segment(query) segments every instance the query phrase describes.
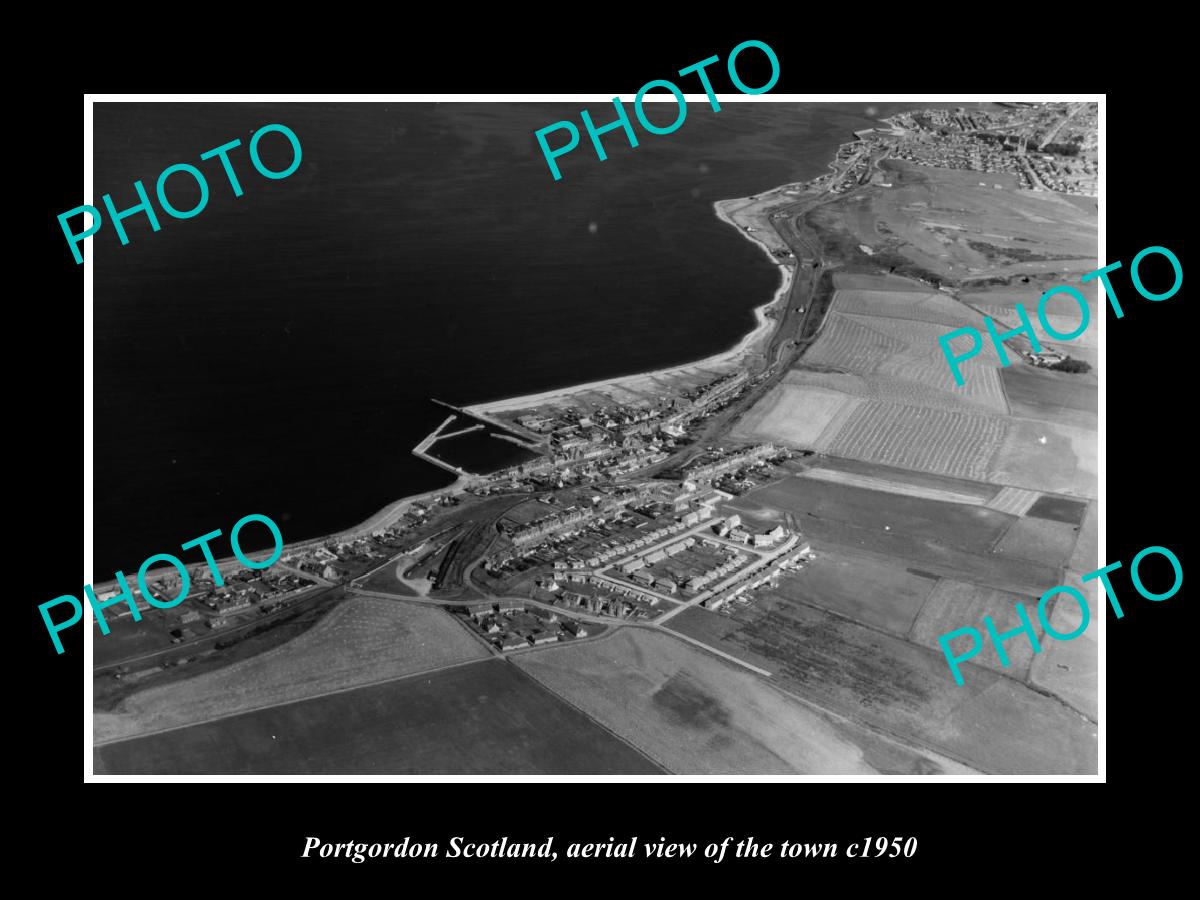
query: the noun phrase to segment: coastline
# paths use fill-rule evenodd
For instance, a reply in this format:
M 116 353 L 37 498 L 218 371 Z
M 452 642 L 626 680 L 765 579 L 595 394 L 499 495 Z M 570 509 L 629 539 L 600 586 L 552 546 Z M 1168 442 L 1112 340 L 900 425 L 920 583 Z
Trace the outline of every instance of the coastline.
M 792 190 L 796 185 L 788 183 L 749 197 L 713 201 L 713 208 L 717 217 L 760 248 L 780 273 L 780 282 L 768 300 L 754 308 L 755 326 L 727 350 L 686 364 L 568 386 L 543 392 L 465 406 L 462 411 L 485 419 L 498 413 L 513 412 L 556 403 L 570 405 L 581 395 L 625 390 L 635 394 L 664 380 L 702 377 L 707 380 L 733 368 L 760 345 L 768 343 L 782 318 L 767 316 L 768 311 L 786 300 L 795 272 L 795 265 L 784 264 L 772 251 L 771 242 L 759 236 L 774 236 L 780 248 L 786 248 L 762 213 L 786 191 Z M 356 526 L 319 538 L 308 539 L 293 546 L 299 548 L 335 538 L 358 536 L 389 525 L 403 515 L 411 503 L 443 494 L 462 494 L 471 479 L 461 476 L 444 488 L 398 499 Z M 754 232 L 746 232 L 746 225 L 757 228 Z
M 485 402 L 463 407 L 464 411 L 477 415 L 519 411 L 553 404 L 570 405 L 579 395 L 623 390 L 635 394 L 662 380 L 696 378 L 699 374 L 708 377 L 730 370 L 769 339 L 779 320 L 767 316 L 767 311 L 783 301 L 791 287 L 795 267 L 781 262 L 773 253 L 767 242 L 746 231 L 743 225 L 751 223 L 749 216 L 744 216 L 746 223 L 740 223 L 734 219 L 746 209 L 763 204 L 765 195 L 754 195 L 758 199 L 742 198 L 715 201 L 713 205 L 716 216 L 760 248 L 781 274 L 780 282 L 769 300 L 754 308 L 755 326 L 727 350 L 685 364 L 567 386 L 538 393 Z
M 702 383 L 737 368 L 739 364 L 769 342 L 782 317 L 768 317 L 767 312 L 786 300 L 795 272 L 795 265 L 786 264 L 773 254 L 769 237 L 774 236 L 779 248 L 785 247 L 763 213 L 782 193 L 795 187 L 789 183 L 752 196 L 714 201 L 713 208 L 717 217 L 760 248 L 780 273 L 780 282 L 768 300 L 754 308 L 755 325 L 729 349 L 685 364 L 573 385 L 534 394 L 508 398 L 461 407 L 462 411 L 486 420 L 498 413 L 514 412 L 549 405 L 574 405 L 582 395 L 624 392 L 636 397 L 648 390 L 661 390 L 665 381 Z M 398 498 L 355 525 L 327 534 L 284 543 L 284 556 L 334 540 L 354 539 L 390 526 L 401 518 L 413 504 L 444 495 L 461 495 L 474 478 L 462 475 L 444 487 Z M 215 560 L 223 573 L 242 566 L 232 555 Z M 98 590 L 116 586 L 115 579 L 92 584 Z M 267 551 L 247 551 L 247 557 L 256 558 Z M 508 429 L 512 425 L 498 422 Z

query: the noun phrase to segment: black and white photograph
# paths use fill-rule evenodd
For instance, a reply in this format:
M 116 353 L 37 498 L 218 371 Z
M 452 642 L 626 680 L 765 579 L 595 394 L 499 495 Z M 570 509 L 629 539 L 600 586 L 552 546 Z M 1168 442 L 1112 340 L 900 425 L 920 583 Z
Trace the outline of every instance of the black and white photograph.
M 60 219 L 63 257 L 88 272 L 91 521 L 87 589 L 42 606 L 46 646 L 83 634 L 91 778 L 214 776 L 603 776 L 981 780 L 989 776 L 1098 776 L 1100 622 L 1109 607 L 1100 546 L 1102 322 L 1118 294 L 1127 307 L 1170 296 L 1180 260 L 1152 240 L 1115 270 L 1103 253 L 1104 95 L 808 98 L 769 90 L 774 53 L 751 41 L 734 65 L 712 63 L 710 92 L 692 71 L 610 100 L 387 95 L 217 98 L 123 95 L 90 96 L 90 193 Z M 1172 551 L 1153 547 L 1138 562 L 1148 594 L 1171 591 Z

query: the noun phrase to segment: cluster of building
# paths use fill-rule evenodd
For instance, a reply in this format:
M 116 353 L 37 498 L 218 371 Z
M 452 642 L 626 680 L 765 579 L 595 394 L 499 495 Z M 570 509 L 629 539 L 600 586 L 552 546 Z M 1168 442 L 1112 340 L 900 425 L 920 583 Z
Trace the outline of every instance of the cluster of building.
M 585 624 L 572 619 L 560 618 L 558 613 L 527 610 L 526 605 L 517 601 L 502 600 L 496 603 L 480 603 L 467 607 L 466 613 L 475 630 L 503 652 L 557 642 L 564 638 L 581 638 L 589 635 Z
M 711 584 L 729 576 L 746 565 L 750 558 L 746 554 L 727 548 L 720 548 L 725 549 L 728 554 L 726 562 L 690 578 L 684 585 L 687 590 L 694 592 L 704 591 Z M 704 542 L 706 546 L 715 549 L 722 547 L 717 542 L 706 539 Z
M 189 595 L 189 600 L 199 600 L 198 604 L 189 603 L 179 606 L 179 628 L 170 631 L 174 642 L 180 642 L 196 635 L 185 626 L 202 625 L 214 630 L 227 625 L 230 617 L 252 611 L 271 612 L 303 592 L 315 586 L 315 582 L 290 572 L 272 569 L 259 571 L 241 569 L 223 576 L 225 583 L 220 589 L 214 586 L 211 572 L 206 565 L 195 567 L 190 576 L 195 589 Z M 177 574 L 162 578 L 154 587 L 155 593 L 164 596 L 174 596 L 178 593 Z
M 577 527 L 600 514 L 600 509 L 578 507 L 554 513 L 516 527 L 508 533 L 508 537 L 517 548 L 525 548 L 534 546 L 546 539 L 550 535 Z
M 1029 162 L 1040 185 L 1048 189 L 1062 193 L 1096 196 L 1097 192 L 1098 167 L 1094 160 L 1075 157 L 1063 157 L 1039 153 L 1029 157 Z
M 457 506 L 461 499 L 448 492 L 424 500 L 410 503 L 404 514 L 395 522 L 388 526 L 378 528 L 366 536 L 349 539 L 332 539 L 316 545 L 301 546 L 284 555 L 281 562 L 292 567 L 321 577 L 329 581 L 339 581 L 356 571 L 378 560 L 395 555 L 398 549 L 402 549 L 411 533 L 427 525 L 433 513 L 441 508 Z
M 810 545 L 806 543 L 801 546 L 775 559 L 769 565 L 749 573 L 746 577 L 724 587 L 719 591 L 701 601 L 700 605 L 714 611 L 719 610 L 731 601 L 740 598 L 748 592 L 772 582 L 781 570 L 788 568 L 798 568 L 810 552 Z
M 696 484 L 708 482 L 727 473 L 751 466 L 780 455 L 781 451 L 772 444 L 767 443 L 740 450 L 709 455 L 687 466 L 683 471 L 684 481 Z
M 576 592 L 564 591 L 562 597 L 563 606 L 582 608 L 595 615 L 607 615 L 619 619 L 637 619 L 650 618 L 653 614 L 650 609 L 659 603 L 659 598 L 634 588 L 613 583 L 602 581 L 597 583 L 598 588 L 609 596 L 599 594 L 585 595 Z
M 747 373 L 738 371 L 676 396 L 665 397 L 648 406 L 620 405 L 605 406 L 588 411 L 572 408 L 526 414 L 514 418 L 515 425 L 543 438 L 546 456 L 508 468 L 477 480 L 466 489 L 480 495 L 511 488 L 559 488 L 626 475 L 665 460 L 676 442 L 686 437 L 688 426 L 720 410 L 741 393 L 751 380 Z
M 1097 132 L 1097 108 L 1095 103 L 1017 103 L 986 110 L 926 109 L 897 115 L 887 120 L 888 127 L 867 129 L 855 133 L 855 140 L 840 146 L 831 173 L 805 183 L 804 187 L 842 193 L 871 180 L 873 164 L 889 155 L 918 165 L 991 174 L 1010 174 L 1022 188 L 1095 196 L 1096 192 Z M 981 182 L 981 186 L 1006 187 L 997 182 Z
M 735 542 L 750 544 L 755 547 L 766 547 L 786 538 L 787 532 L 783 526 L 779 525 L 760 533 L 752 533 L 742 525 L 741 517 L 735 514 L 715 524 L 712 529 L 719 536 Z
M 1029 352 L 1025 354 L 1026 358 L 1035 366 L 1040 367 L 1049 367 L 1063 362 L 1067 357 L 1065 354 L 1047 351 L 1045 352 Z
M 542 589 L 551 592 L 559 591 L 562 587 L 560 581 L 579 586 L 590 586 L 597 591 L 610 592 L 645 604 L 650 607 L 656 607 L 660 601 L 660 597 L 631 585 L 585 571 L 571 570 L 566 572 L 557 572 L 552 576 L 546 576 L 537 582 Z M 574 597 L 583 597 L 588 600 L 595 596 L 591 594 L 585 596 L 574 592 L 564 590 L 561 596 L 565 602 Z M 633 615 L 632 611 L 624 611 L 622 615 Z
M 615 542 L 601 548 L 597 554 L 576 563 L 580 567 L 586 566 L 596 568 L 618 558 L 625 557 L 681 531 L 688 527 L 685 515 L 684 520 L 657 528 L 629 541 Z M 712 516 L 712 509 L 704 509 L 707 515 Z M 564 569 L 569 564 L 564 563 Z

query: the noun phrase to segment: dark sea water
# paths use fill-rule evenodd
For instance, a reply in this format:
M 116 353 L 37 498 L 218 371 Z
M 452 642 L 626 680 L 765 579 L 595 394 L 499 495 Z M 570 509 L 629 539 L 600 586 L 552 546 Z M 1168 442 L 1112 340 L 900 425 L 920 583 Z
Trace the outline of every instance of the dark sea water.
M 132 182 L 141 178 L 152 197 L 158 173 L 175 162 L 190 162 L 209 176 L 209 206 L 191 220 L 162 219 L 156 234 L 141 214 L 124 221 L 132 243 L 121 248 L 109 222 L 87 245 L 95 257 L 95 578 L 133 569 L 145 558 L 255 512 L 273 517 L 289 542 L 353 525 L 402 495 L 438 488 L 453 476 L 412 456 L 409 450 L 447 415 L 428 398 L 470 404 L 686 362 L 726 349 L 754 326 L 753 308 L 769 299 L 779 275 L 760 250 L 715 218 L 711 202 L 822 174 L 838 143 L 875 121 L 862 104 L 729 103 L 718 113 L 694 103 L 682 128 L 667 136 L 638 135 L 642 145 L 631 150 L 617 131 L 605 137 L 609 160 L 598 162 L 587 142 L 559 162 L 565 178 L 553 182 L 533 137 L 534 130 L 561 119 L 578 119 L 579 104 L 95 104 L 95 194 L 112 193 L 118 210 L 137 203 Z M 302 165 L 286 180 L 268 181 L 252 168 L 245 148 L 256 128 L 276 121 L 290 126 L 303 144 Z M 199 153 L 236 138 L 244 144 L 230 154 L 245 193 L 235 199 L 216 159 L 201 163 Z M 281 170 L 291 157 L 284 138 L 272 134 L 262 143 L 264 162 Z M 169 181 L 171 202 L 187 210 L 198 196 L 186 174 Z M 904 107 L 874 104 L 876 118 Z M 488 437 L 505 452 L 520 449 Z

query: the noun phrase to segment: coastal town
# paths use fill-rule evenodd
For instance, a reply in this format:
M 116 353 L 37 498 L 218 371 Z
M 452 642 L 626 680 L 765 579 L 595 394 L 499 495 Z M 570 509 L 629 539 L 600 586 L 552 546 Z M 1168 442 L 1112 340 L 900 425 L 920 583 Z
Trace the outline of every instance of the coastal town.
M 840 145 L 826 175 L 715 205 L 719 217 L 760 248 L 780 273 L 780 288 L 757 310 L 757 328 L 730 351 L 683 367 L 462 407 L 434 397 L 442 423 L 408 452 L 454 476 L 449 486 L 399 501 L 338 536 L 289 542 L 272 578 L 251 572 L 180 610 L 150 610 L 138 643 L 108 640 L 95 682 L 107 705 L 119 709 L 133 681 L 171 686 L 181 666 L 216 667 L 223 657 L 282 646 L 271 630 L 322 628 L 305 618 L 351 606 L 387 616 L 435 614 L 455 628 L 444 644 L 532 675 L 583 708 L 607 710 L 599 684 L 636 706 L 639 681 L 615 660 L 681 653 L 700 653 L 689 672 L 718 672 L 704 683 L 715 692 L 731 670 L 765 680 L 888 735 L 898 772 L 1045 771 L 1061 762 L 1087 769 L 1095 698 L 1079 650 L 1052 649 L 1003 672 L 1004 688 L 988 696 L 998 722 L 1024 723 L 1024 704 L 1042 704 L 1049 731 L 1018 739 L 1005 733 L 946 738 L 937 725 L 948 680 L 930 637 L 961 607 L 982 608 L 1007 622 L 1013 599 L 1062 582 L 1062 571 L 1078 569 L 1095 528 L 1093 375 L 1056 347 L 1016 355 L 1021 365 L 978 369 L 963 392 L 950 385 L 935 335 L 1053 283 L 1057 275 L 1094 268 L 1097 104 L 1066 102 L 921 109 L 889 117 Z M 501 466 L 467 464 L 453 449 L 465 437 L 521 458 Z M 614 712 L 605 726 L 650 742 L 658 760 L 679 736 L 657 743 Z M 1070 424 L 1046 419 L 1045 410 L 1070 406 Z M 401 628 L 395 646 L 428 653 Z M 1065 446 L 1075 455 L 1068 466 L 1048 458 Z M 691 710 L 688 687 L 666 701 Z
M 1037 192 L 1049 191 L 1095 197 L 1097 181 L 1097 105 L 1082 103 L 1002 104 L 998 110 L 930 109 L 898 115 L 885 120 L 887 127 L 866 129 L 855 133 L 856 141 L 841 145 L 834 172 L 808 183 L 809 188 L 825 184 L 832 193 L 841 194 L 869 180 L 882 159 L 892 157 L 923 166 L 969 171 L 987 176 L 1006 175 L 1007 183 L 982 180 L 978 186 L 999 189 L 1015 186 Z
M 716 610 L 802 565 L 803 535 L 778 528 L 771 533 L 780 551 L 760 568 L 764 536 L 735 526 L 722 535 L 707 534 L 706 519 L 721 519 L 718 504 L 754 488 L 774 463 L 812 452 L 765 445 L 697 445 L 696 436 L 713 436 L 706 426 L 749 406 L 787 366 L 782 354 L 773 364 L 765 360 L 635 402 L 606 401 L 604 392 L 559 396 L 542 405 L 513 402 L 462 408 L 434 400 L 451 413 L 412 453 L 458 476 L 450 489 L 400 504 L 388 522 L 372 529 L 290 546 L 278 574 L 234 573 L 227 588 L 211 591 L 211 575 L 203 565 L 191 572 L 203 605 L 171 615 L 164 635 L 174 644 L 193 642 L 204 633 L 239 626 L 333 586 L 353 584 L 386 560 L 419 558 L 425 588 L 444 594 L 462 589 L 504 597 L 521 596 L 542 605 L 584 611 L 594 617 L 651 622 L 664 618 L 683 603 Z M 886 159 L 1015 179 L 1004 187 L 1094 195 L 1096 103 L 1013 103 L 990 110 L 927 109 L 894 116 L 841 145 L 827 175 L 781 190 L 798 201 L 839 195 L 869 185 L 889 187 L 880 165 Z M 472 473 L 440 456 L 437 442 L 486 429 L 489 436 L 526 450 L 527 461 L 491 472 Z M 457 526 L 429 535 L 442 513 L 482 498 L 532 496 L 492 524 L 496 534 L 464 543 Z M 787 272 L 801 262 L 820 268 L 806 244 L 792 246 L 742 221 L 739 229 L 762 244 Z M 495 610 L 491 643 L 512 650 L 514 634 L 528 645 L 540 629 L 533 626 L 493 629 L 506 615 Z M 765 316 L 774 326 L 790 299 L 793 315 L 805 313 L 794 284 L 791 293 L 768 305 Z M 1066 357 L 1049 349 L 1041 354 L 1022 353 L 1027 363 L 1047 369 Z M 462 579 L 462 553 L 466 550 L 482 553 L 469 584 Z M 170 574 L 150 583 L 166 596 L 176 587 Z M 134 588 L 138 608 L 148 615 L 152 609 Z M 555 636 L 578 635 L 561 626 L 553 629 Z M 457 560 L 459 578 L 449 578 Z

